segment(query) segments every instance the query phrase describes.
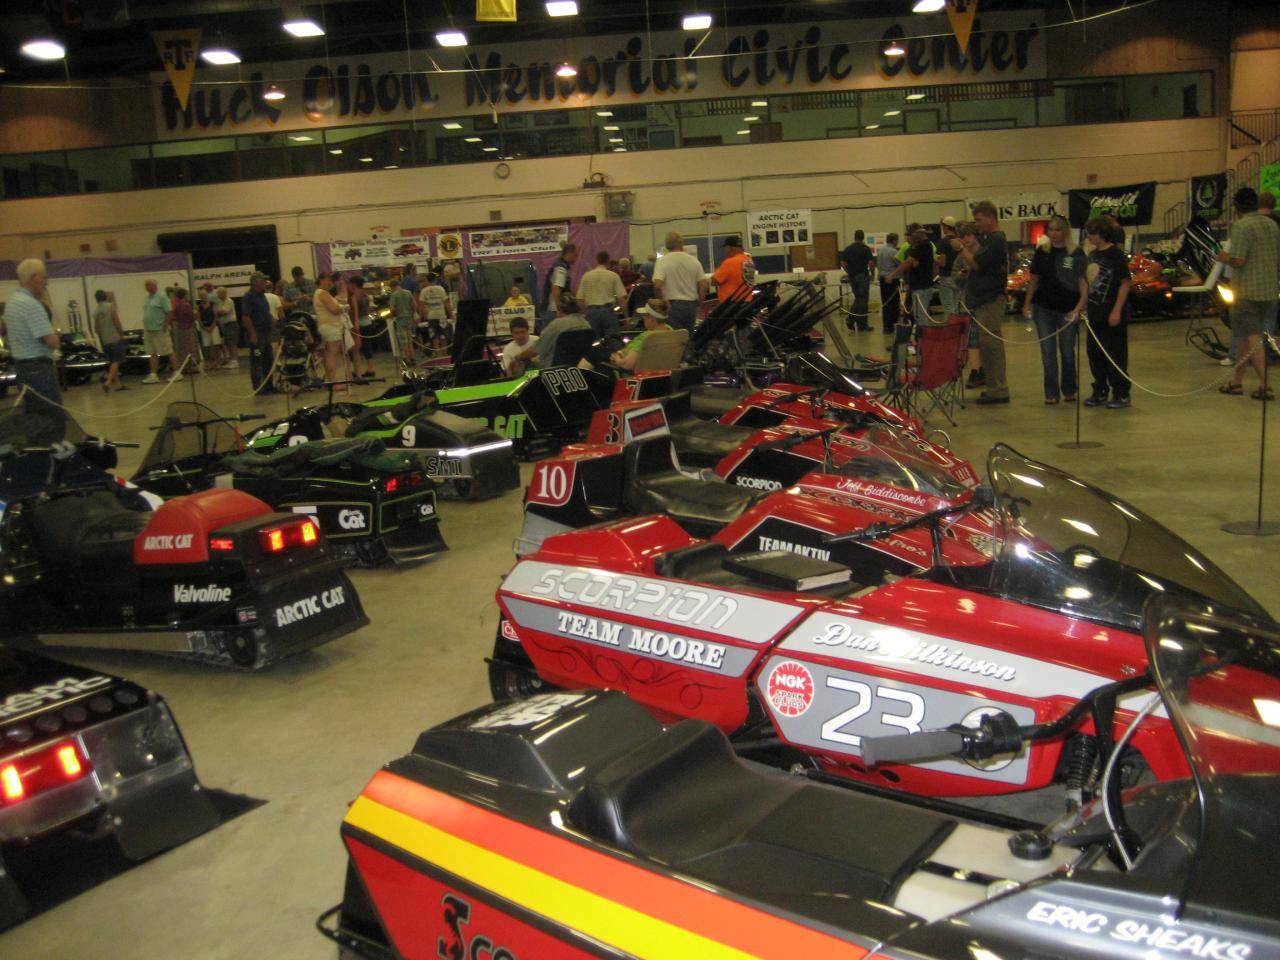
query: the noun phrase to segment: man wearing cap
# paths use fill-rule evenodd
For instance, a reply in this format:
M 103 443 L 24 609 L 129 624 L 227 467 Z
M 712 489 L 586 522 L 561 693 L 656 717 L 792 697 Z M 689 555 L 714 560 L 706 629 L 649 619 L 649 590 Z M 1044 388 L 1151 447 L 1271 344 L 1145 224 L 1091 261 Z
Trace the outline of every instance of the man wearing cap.
M 939 223 L 942 239 L 935 256 L 935 265 L 937 269 L 936 283 L 939 301 L 947 318 L 957 311 L 959 300 L 959 290 L 956 278 L 953 274 L 955 262 L 955 253 L 949 241 L 957 235 L 955 217 L 945 216 Z
M 724 259 L 713 274 L 718 301 L 722 303 L 731 298 L 751 300 L 756 276 L 756 268 L 750 256 L 746 253 L 740 236 L 734 234 L 724 241 Z
M 1216 259 L 1233 267 L 1231 286 L 1234 296 L 1230 317 L 1236 363 L 1231 382 L 1219 389 L 1226 394 L 1242 394 L 1245 366 L 1251 362 L 1261 382 L 1251 396 L 1260 400 L 1273 399 L 1273 388 L 1268 385 L 1266 352 L 1262 345 L 1263 334 L 1275 331 L 1278 289 L 1277 274 L 1280 257 L 1280 226 L 1259 211 L 1258 193 L 1245 186 L 1237 191 L 1233 199 L 1238 216 L 1230 231 L 1230 250 L 1218 252 Z
M 261 272 L 254 272 L 250 279 L 250 289 L 242 299 L 242 311 L 243 327 L 249 342 L 251 384 L 255 393 L 271 393 L 271 387 L 264 387 L 273 365 L 271 340 L 272 322 L 271 307 L 266 297 L 267 275 Z
M 669 331 L 673 329 L 667 321 L 668 313 L 668 303 L 659 299 L 651 299 L 636 311 L 642 318 L 644 325 L 644 331 L 638 334 L 624 347 L 614 352 L 609 359 L 611 363 L 620 368 L 629 371 L 634 370 L 645 340 L 649 334 L 658 331 Z

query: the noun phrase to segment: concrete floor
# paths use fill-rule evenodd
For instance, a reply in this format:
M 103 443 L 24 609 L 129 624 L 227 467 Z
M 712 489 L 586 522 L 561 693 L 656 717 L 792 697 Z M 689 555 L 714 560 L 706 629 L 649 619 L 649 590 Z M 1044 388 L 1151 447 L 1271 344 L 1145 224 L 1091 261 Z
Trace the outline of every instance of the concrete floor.
M 72 658 L 150 685 L 170 700 L 205 784 L 268 800 L 266 805 L 195 841 L 132 870 L 0 936 L 0 957 L 53 958 L 332 958 L 335 950 L 311 928 L 315 916 L 340 898 L 345 863 L 337 829 L 347 805 L 380 764 L 408 750 L 419 730 L 488 701 L 485 665 L 496 627 L 495 587 L 512 562 L 511 543 L 519 528 L 521 492 L 481 504 L 442 502 L 442 529 L 452 551 L 415 568 L 352 572 L 372 623 L 368 628 L 258 675 L 231 674 L 121 654 L 98 654 Z M 1056 445 L 1074 437 L 1074 407 L 1042 405 L 1038 349 L 1025 342 L 1008 347 L 1013 403 L 1004 407 L 969 407 L 951 432 L 956 450 L 980 467 L 992 442 L 1002 441 L 1099 485 L 1153 515 L 1206 553 L 1272 611 L 1280 610 L 1274 560 L 1280 540 L 1230 536 L 1218 531 L 1224 521 L 1251 519 L 1256 508 L 1261 403 L 1208 391 L 1169 400 L 1134 390 L 1134 406 L 1126 411 L 1084 410 L 1082 436 L 1106 444 L 1098 450 L 1063 450 Z M 1136 325 L 1131 332 L 1132 376 L 1163 393 L 1182 393 L 1218 379 L 1226 372 L 1183 343 L 1184 322 Z M 95 386 L 73 389 L 66 398 L 89 430 L 114 439 L 148 441 L 166 400 L 119 420 L 104 416 L 132 410 L 160 390 L 133 382 L 130 390 L 105 399 Z M 285 411 L 282 398 L 254 404 L 228 396 L 249 393 L 244 369 L 203 378 L 198 397 L 222 413 L 255 409 L 276 417 Z M 879 334 L 861 334 L 852 343 L 862 352 L 882 352 Z M 1028 342 L 1034 338 L 1021 322 L 1009 322 L 1006 338 Z M 1280 444 L 1273 442 L 1268 467 L 1280 485 Z M 1280 519 L 1279 491 L 1268 496 L 1267 516 Z M 143 451 L 125 451 L 121 468 L 131 472 Z M 184 383 L 166 396 L 187 399 L 191 389 Z

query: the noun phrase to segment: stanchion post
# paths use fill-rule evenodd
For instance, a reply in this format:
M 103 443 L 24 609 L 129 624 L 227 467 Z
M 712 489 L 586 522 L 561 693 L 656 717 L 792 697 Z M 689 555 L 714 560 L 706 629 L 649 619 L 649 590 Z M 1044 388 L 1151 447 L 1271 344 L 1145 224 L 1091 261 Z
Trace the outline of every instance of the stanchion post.
M 1260 423 L 1257 506 L 1255 519 L 1244 521 L 1233 521 L 1222 525 L 1220 529 L 1227 534 L 1246 536 L 1269 536 L 1280 534 L 1280 521 L 1263 521 L 1265 481 L 1265 465 L 1267 414 L 1270 401 L 1264 400 L 1259 401 L 1262 408 Z M 1259 347 L 1263 352 L 1263 374 L 1260 389 L 1265 397 L 1269 388 L 1269 368 L 1266 351 L 1266 338 Z
M 1077 326 L 1077 332 L 1075 352 L 1076 358 L 1077 387 L 1075 393 L 1075 439 L 1057 444 L 1060 449 L 1091 449 L 1103 447 L 1102 442 L 1081 440 L 1081 417 L 1083 386 L 1083 370 L 1080 358 L 1080 344 L 1087 331 L 1081 329 L 1087 322 L 1081 315 L 1077 315 L 1075 322 Z

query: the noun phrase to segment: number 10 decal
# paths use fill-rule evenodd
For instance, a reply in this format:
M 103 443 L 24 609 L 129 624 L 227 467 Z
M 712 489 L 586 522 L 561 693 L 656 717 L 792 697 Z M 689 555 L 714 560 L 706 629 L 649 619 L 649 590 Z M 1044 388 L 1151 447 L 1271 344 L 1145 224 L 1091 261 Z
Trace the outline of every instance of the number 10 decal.
M 876 698 L 905 706 L 907 713 L 890 713 L 887 705 L 881 704 L 877 720 L 881 725 L 896 727 L 910 733 L 920 733 L 925 710 L 925 700 L 916 693 L 883 686 L 877 686 L 873 694 L 870 684 L 829 675 L 825 680 L 828 688 L 853 693 L 857 698 L 855 704 L 823 723 L 820 733 L 823 739 L 860 748 L 862 743 L 862 736 L 844 732 L 842 728 L 871 713 L 876 706 Z
M 543 463 L 535 467 L 530 490 L 530 500 L 557 506 L 567 503 L 572 487 L 572 468 L 558 463 Z

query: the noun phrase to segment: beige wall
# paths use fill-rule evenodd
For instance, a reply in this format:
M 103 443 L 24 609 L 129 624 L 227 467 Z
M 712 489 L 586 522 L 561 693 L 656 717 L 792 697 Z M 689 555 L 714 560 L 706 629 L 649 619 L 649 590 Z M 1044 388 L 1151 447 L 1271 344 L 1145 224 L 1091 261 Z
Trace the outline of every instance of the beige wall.
M 149 106 L 149 92 L 141 110 L 136 84 L 103 82 L 107 89 L 21 88 L 0 84 L 0 153 L 20 153 L 143 142 L 153 139 L 154 125 Z
M 670 228 L 703 233 L 700 203 L 715 200 L 724 214 L 715 231 L 743 230 L 745 210 L 805 206 L 815 210 L 815 229 L 849 235 L 855 227 L 875 232 L 898 230 L 910 219 L 962 213 L 965 197 L 1086 186 L 1090 175 L 1102 186 L 1152 179 L 1164 182 L 1157 195 L 1156 224 L 1167 207 L 1185 197 L 1185 178 L 1223 168 L 1223 120 L 1194 120 L 787 143 L 515 161 L 508 180 L 495 178 L 491 165 L 466 165 L 4 202 L 0 230 L 0 259 L 30 255 L 77 256 L 81 242 L 90 244 L 92 255 L 103 255 L 109 238 L 122 256 L 153 253 L 158 232 L 274 223 L 280 236 L 282 269 L 298 264 L 311 268 L 309 242 L 366 238 L 374 226 L 389 226 L 393 234 L 408 228 L 486 223 L 495 210 L 504 222 L 592 216 L 604 219 L 602 191 L 583 189 L 582 183 L 592 172 L 604 172 L 612 189 L 634 192 L 632 249 L 646 250 Z

